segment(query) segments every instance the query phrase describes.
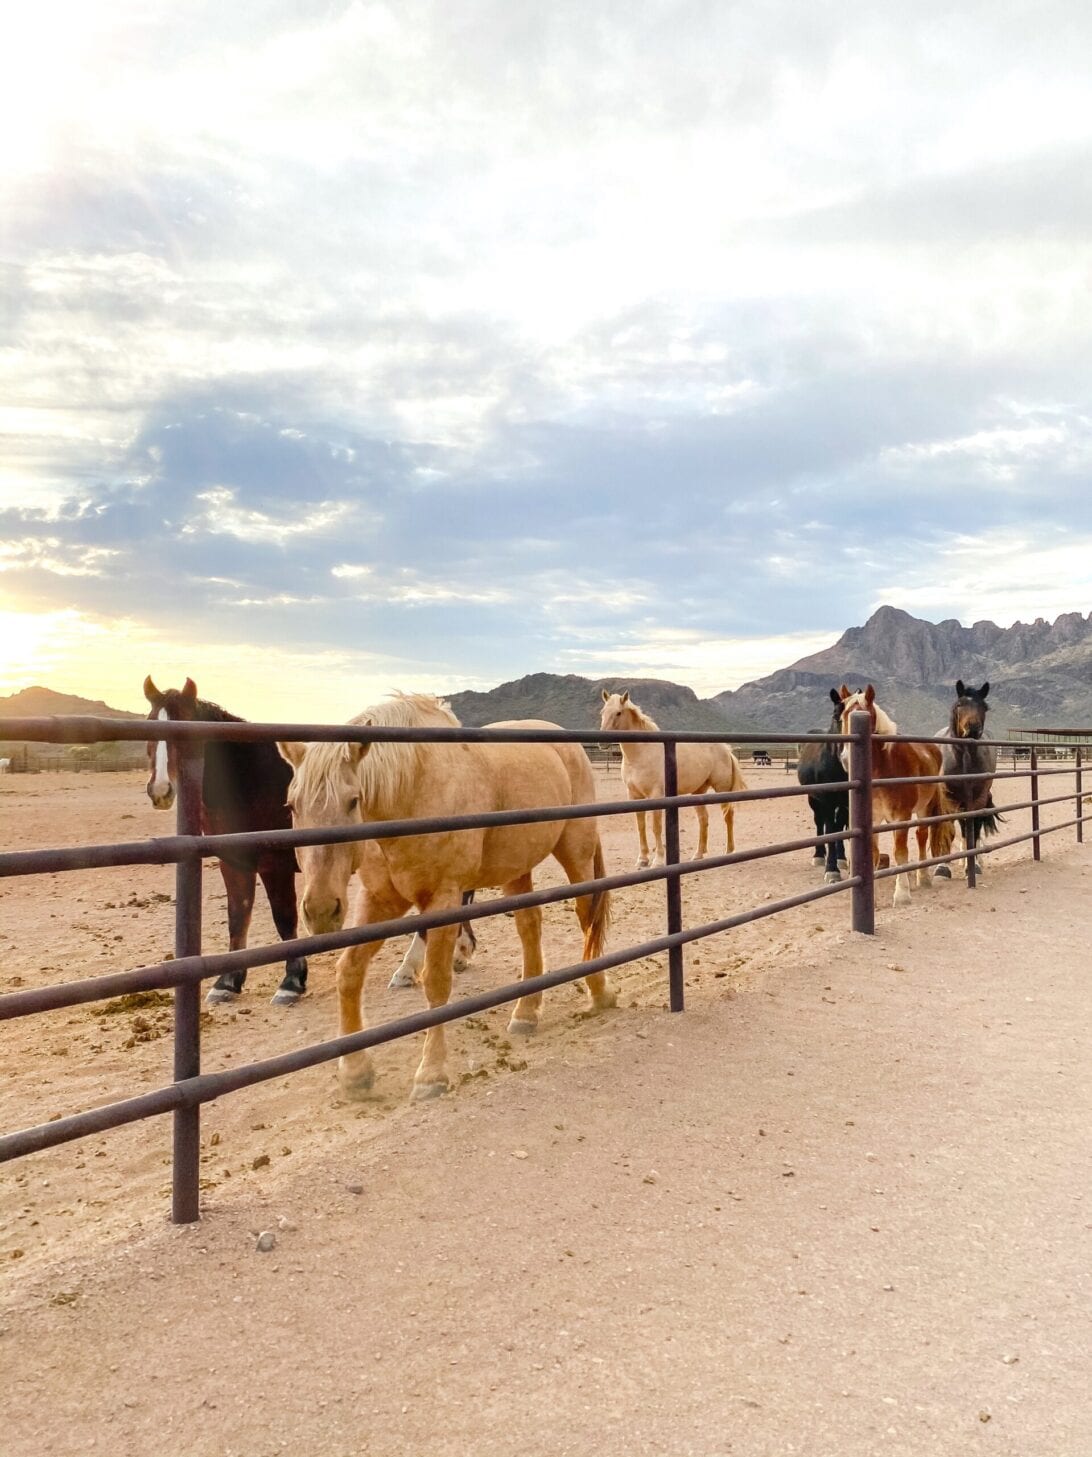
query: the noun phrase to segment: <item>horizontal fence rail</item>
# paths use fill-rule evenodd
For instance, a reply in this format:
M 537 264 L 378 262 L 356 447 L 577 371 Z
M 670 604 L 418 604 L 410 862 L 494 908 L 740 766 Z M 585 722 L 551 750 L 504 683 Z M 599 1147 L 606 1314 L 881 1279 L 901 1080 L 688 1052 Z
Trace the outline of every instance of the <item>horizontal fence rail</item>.
M 198 1218 L 199 1107 L 231 1092 L 451 1022 L 651 955 L 668 954 L 668 1007 L 677 1012 L 684 1007 L 683 948 L 691 942 L 841 893 L 850 894 L 853 929 L 873 933 L 875 881 L 966 860 L 969 888 L 974 889 L 974 859 L 1030 840 L 1037 860 L 1042 835 L 1073 827 L 1083 842 L 1083 761 L 1079 746 L 1071 766 L 1045 769 L 1038 761 L 1039 744 L 1027 753 L 1028 769 L 893 779 L 874 775 L 873 752 L 878 744 L 923 742 L 912 735 L 873 735 L 868 714 L 852 714 L 849 734 L 732 734 L 732 743 L 770 745 L 832 744 L 849 752 L 848 780 L 704 794 L 677 794 L 677 744 L 725 743 L 725 734 L 703 731 L 432 728 L 104 719 L 84 717 L 6 720 L 5 742 L 74 743 L 171 740 L 180 750 L 176 835 L 131 842 L 0 853 L 0 878 L 134 865 L 175 864 L 175 956 L 153 965 L 0 995 L 0 1022 L 147 990 L 173 988 L 175 997 L 173 1082 L 153 1091 L 0 1137 L 0 1162 L 167 1112 L 173 1115 L 172 1219 L 186 1223 Z M 583 896 L 657 882 L 665 884 L 667 935 L 354 1033 L 216 1073 L 200 1072 L 200 985 L 206 979 L 303 956 L 364 945 L 402 934 L 463 924 Z M 201 879 L 203 859 L 289 846 L 304 847 L 648 812 L 663 812 L 666 863 L 577 883 L 231 952 L 201 953 Z M 200 834 L 202 745 L 209 741 L 270 742 L 514 743 L 661 744 L 664 752 L 664 793 L 657 798 L 381 822 L 321 830 L 282 830 L 222 835 Z M 873 824 L 873 787 L 1028 778 L 1032 798 L 1001 808 L 1005 814 L 1031 809 L 1031 831 L 887 869 L 874 866 L 874 833 L 967 821 L 991 811 L 944 813 L 906 822 Z M 691 861 L 680 860 L 678 815 L 682 809 L 825 794 L 846 794 L 850 807 L 850 828 Z M 842 841 L 852 854 L 851 872 L 841 879 L 699 926 L 682 925 L 681 884 L 689 876 L 808 849 L 816 853 Z M 1074 800 L 1075 817 L 1043 829 L 1039 808 Z M 1040 797 L 1038 780 L 1061 773 L 1074 779 L 1076 792 Z M 1024 748 L 1018 741 L 990 740 L 993 749 Z M 928 742 L 961 744 L 967 741 L 941 737 Z

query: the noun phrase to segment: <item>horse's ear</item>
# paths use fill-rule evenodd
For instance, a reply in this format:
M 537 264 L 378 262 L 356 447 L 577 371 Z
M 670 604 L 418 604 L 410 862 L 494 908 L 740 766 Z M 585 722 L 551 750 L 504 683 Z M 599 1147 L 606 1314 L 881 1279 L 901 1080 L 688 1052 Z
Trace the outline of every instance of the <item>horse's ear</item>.
M 875 690 L 873 685 L 870 683 L 866 686 L 865 695 L 865 701 L 868 706 L 871 706 L 875 700 Z
M 984 700 L 988 695 L 990 685 L 988 681 L 983 683 L 978 695 Z
M 162 701 L 162 696 L 149 675 L 144 679 L 143 691 L 147 701 L 153 706 L 157 706 Z
M 609 701 L 610 695 L 609 691 L 604 688 L 602 691 L 602 698 L 603 702 Z
M 955 687 L 956 696 L 960 698 L 964 697 L 966 693 L 966 689 L 962 680 L 957 680 Z
M 620 696 L 620 702 L 624 705 L 629 702 L 629 690 L 624 690 Z
M 196 702 L 197 696 L 197 690 L 192 678 L 187 677 L 180 692 L 181 697 L 192 700 Z
M 347 763 L 354 768 L 359 764 L 371 748 L 370 743 L 346 742 L 343 747 L 344 757 Z
M 838 691 L 838 702 L 843 702 L 851 696 L 850 691 L 847 685 L 843 682 Z
M 289 741 L 277 741 L 276 747 L 282 758 L 294 768 L 298 767 L 302 761 L 306 748 L 305 743 Z
M 832 687 L 829 694 L 831 702 L 836 706 L 840 706 L 845 695 L 840 695 L 838 690 Z

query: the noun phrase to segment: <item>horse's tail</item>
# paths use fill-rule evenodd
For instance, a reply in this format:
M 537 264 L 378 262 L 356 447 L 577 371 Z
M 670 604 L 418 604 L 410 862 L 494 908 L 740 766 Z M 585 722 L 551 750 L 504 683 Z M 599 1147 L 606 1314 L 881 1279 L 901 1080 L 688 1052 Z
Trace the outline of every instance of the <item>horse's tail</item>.
M 1004 817 L 998 811 L 993 801 L 991 792 L 988 797 L 985 810 L 976 816 L 978 837 L 997 835 L 1000 825 L 1005 822 Z
M 744 778 L 738 758 L 729 747 L 728 752 L 731 769 L 731 780 L 725 792 L 745 791 L 748 787 Z
M 610 893 L 606 890 L 594 892 L 591 898 L 591 918 L 585 930 L 584 960 L 594 960 L 603 954 L 605 948 L 606 936 L 611 917 Z M 594 879 L 604 878 L 605 866 L 601 843 L 597 836 L 593 862 Z
M 930 829 L 929 843 L 930 857 L 945 855 L 951 853 L 955 835 L 956 821 L 948 820 L 943 823 L 932 825 Z M 927 809 L 927 815 L 945 815 L 958 813 L 959 807 L 946 785 L 938 784 L 934 795 Z

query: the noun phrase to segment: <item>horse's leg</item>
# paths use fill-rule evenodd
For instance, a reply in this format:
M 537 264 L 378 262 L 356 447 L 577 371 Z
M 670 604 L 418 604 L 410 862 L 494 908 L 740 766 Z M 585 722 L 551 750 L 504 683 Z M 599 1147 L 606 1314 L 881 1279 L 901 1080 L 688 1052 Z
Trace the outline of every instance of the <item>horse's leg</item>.
M 339 955 L 336 965 L 336 978 L 339 1018 L 339 1035 L 348 1035 L 363 1030 L 362 997 L 364 979 L 371 961 L 385 943 L 378 941 L 347 948 Z M 348 925 L 356 926 L 397 918 L 403 916 L 411 903 L 388 882 L 385 886 L 366 889 L 359 886 L 354 890 Z M 374 1065 L 369 1051 L 363 1050 L 342 1055 L 338 1064 L 338 1077 L 344 1094 L 351 1099 L 367 1096 L 374 1081 Z
M 726 853 L 731 854 L 735 851 L 734 836 L 734 826 L 735 804 L 726 804 L 721 807 L 726 839 Z
M 636 811 L 636 817 L 639 841 L 639 855 L 635 868 L 646 868 L 650 862 L 649 849 L 646 830 L 646 816 L 644 811 Z M 631 799 L 639 797 L 631 795 Z
M 416 932 L 413 936 L 401 962 L 391 977 L 388 986 L 393 989 L 402 989 L 411 987 L 418 982 L 424 965 L 427 943 L 427 933 Z
M 281 941 L 295 939 L 298 931 L 298 918 L 295 882 L 295 854 L 291 850 L 268 862 L 263 862 L 259 869 L 277 931 Z M 308 968 L 305 957 L 296 956 L 287 960 L 281 983 L 271 1000 L 274 1005 L 293 1005 L 306 991 Z
M 609 893 L 602 892 L 598 895 L 588 895 L 575 898 L 574 907 L 581 928 L 584 933 L 583 961 L 592 961 L 602 955 L 609 918 Z M 601 845 L 595 845 L 589 858 L 585 850 L 580 852 L 564 837 L 553 853 L 570 883 L 602 878 L 605 871 Z M 594 1011 L 601 1011 L 617 1006 L 617 994 L 603 971 L 586 975 L 585 982 Z
M 473 922 L 467 922 L 458 926 L 453 963 L 455 974 L 462 973 L 469 968 L 477 949 L 477 939 Z M 463 893 L 462 902 L 464 907 L 474 901 L 475 891 L 471 890 Z
M 422 981 L 429 1009 L 446 1005 L 450 997 L 453 975 L 453 959 L 458 927 L 453 925 L 429 930 Z M 450 1085 L 446 1069 L 446 1041 L 444 1025 L 430 1027 L 426 1032 L 422 1057 L 414 1076 L 414 1085 L 411 1097 L 413 1101 L 423 1101 L 445 1093 Z M 420 906 L 422 910 L 439 911 L 450 909 L 460 904 L 460 891 L 454 890 L 448 892 L 438 891 Z
M 652 829 L 654 849 L 652 860 L 652 865 L 662 865 L 666 863 L 666 858 L 663 837 L 663 810 L 651 812 Z
M 918 851 L 918 862 L 925 861 L 928 857 L 928 845 L 930 834 L 930 827 L 919 823 L 915 828 Z M 916 883 L 919 888 L 928 888 L 931 883 L 931 878 L 929 868 L 921 869 L 920 864 L 916 874 Z
M 541 945 L 542 911 L 537 907 L 530 907 L 513 913 L 522 948 L 522 981 L 541 975 L 544 969 Z M 521 996 L 514 1006 L 508 1026 L 509 1034 L 532 1034 L 537 1030 L 543 994 L 539 991 Z M 528 873 L 509 882 L 502 888 L 505 895 L 528 895 L 533 889 L 532 875 Z
M 698 819 L 699 833 L 697 852 L 696 858 L 700 860 L 704 858 L 707 852 L 708 836 L 708 809 L 703 805 L 695 806 L 695 811 Z
M 848 795 L 845 800 L 837 800 L 832 818 L 833 828 L 838 831 L 845 831 L 849 828 Z M 836 843 L 836 859 L 842 865 L 849 865 L 844 840 L 839 839 Z
M 894 832 L 894 861 L 899 870 L 895 877 L 895 887 L 893 901 L 894 907 L 911 904 L 911 896 L 908 881 L 910 872 L 906 868 L 908 864 L 908 848 L 909 830 L 905 828 Z
M 427 946 L 427 932 L 415 933 L 401 963 L 393 974 L 388 985 L 392 989 L 401 989 L 411 987 L 419 981 L 424 966 Z M 468 969 L 476 951 L 477 939 L 471 922 L 458 926 L 453 963 L 455 972 L 460 973 Z M 462 902 L 464 906 L 473 902 L 475 891 L 468 891 L 463 894 Z
M 809 796 L 809 804 L 812 811 L 816 836 L 822 835 L 825 831 L 826 815 L 818 796 Z M 823 867 L 825 862 L 823 846 L 815 846 L 812 853 L 812 866 L 817 869 Z
M 229 947 L 231 951 L 245 949 L 253 910 L 256 882 L 256 870 L 235 868 L 222 859 L 219 863 L 228 903 Z M 246 971 L 223 972 L 206 994 L 206 1002 L 210 1004 L 234 1001 L 242 991 L 246 977 Z
M 825 846 L 825 860 L 824 883 L 840 883 L 841 875 L 838 867 L 837 854 L 838 842 L 831 840 Z M 823 834 L 833 833 L 836 829 L 836 811 L 829 803 L 825 806 Z

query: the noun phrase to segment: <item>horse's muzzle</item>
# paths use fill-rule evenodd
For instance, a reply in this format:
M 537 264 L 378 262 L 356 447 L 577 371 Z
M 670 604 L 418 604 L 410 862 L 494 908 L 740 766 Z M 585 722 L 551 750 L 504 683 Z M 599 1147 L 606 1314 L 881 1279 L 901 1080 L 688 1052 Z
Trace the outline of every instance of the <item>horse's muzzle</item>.
M 344 924 L 345 908 L 341 898 L 333 898 L 325 901 L 313 900 L 305 897 L 301 906 L 302 917 L 309 932 L 313 935 L 326 934 L 340 930 Z
M 148 795 L 154 807 L 160 810 L 168 810 L 173 806 L 175 794 L 173 786 L 169 785 L 165 791 L 157 791 L 150 785 L 148 789 Z

